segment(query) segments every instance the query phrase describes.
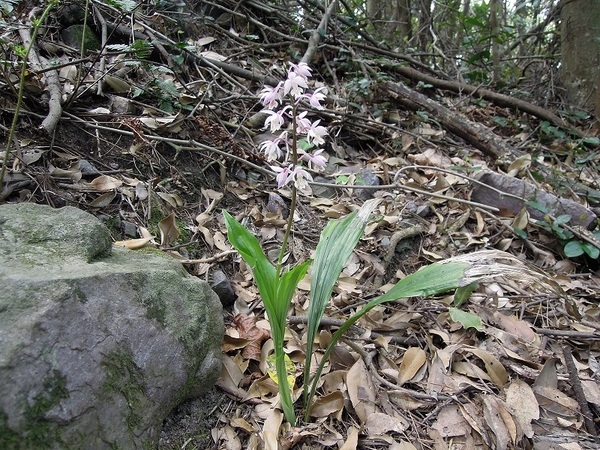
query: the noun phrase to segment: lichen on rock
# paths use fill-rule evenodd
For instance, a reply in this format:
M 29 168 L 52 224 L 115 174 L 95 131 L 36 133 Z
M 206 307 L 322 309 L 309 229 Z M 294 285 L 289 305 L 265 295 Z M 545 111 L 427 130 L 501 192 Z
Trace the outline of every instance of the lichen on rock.
M 34 204 L 0 205 L 0 342 L 0 448 L 155 448 L 164 418 L 181 402 L 200 395 L 212 386 L 220 371 L 220 345 L 223 334 L 222 309 L 219 299 L 205 282 L 187 274 L 179 263 L 168 257 L 112 247 L 108 231 L 94 216 L 74 208 L 55 209 Z

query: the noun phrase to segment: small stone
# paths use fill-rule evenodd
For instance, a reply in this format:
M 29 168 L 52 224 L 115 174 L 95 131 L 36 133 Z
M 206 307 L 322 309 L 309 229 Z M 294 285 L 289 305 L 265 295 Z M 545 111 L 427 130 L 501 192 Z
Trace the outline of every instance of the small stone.
M 336 195 L 336 189 L 328 186 L 311 185 L 311 188 L 315 197 L 324 198 L 334 198 Z M 332 181 L 322 176 L 314 176 L 314 182 L 331 184 Z
M 279 215 L 285 219 L 288 217 L 289 211 L 287 206 L 284 200 L 279 194 L 275 193 L 269 193 L 269 196 L 266 208 L 268 212 Z
M 93 165 L 88 161 L 84 159 L 83 159 L 79 161 L 79 166 L 80 170 L 83 175 L 97 175 L 100 173 L 94 165 Z
M 117 114 L 131 114 L 134 110 L 133 104 L 130 99 L 116 95 L 110 95 L 109 98 L 109 107 L 112 113 Z
M 355 181 L 354 185 L 375 186 L 379 186 L 380 184 L 379 178 L 371 171 L 367 169 L 360 169 L 356 175 Z M 366 200 L 373 198 L 373 194 L 377 191 L 373 189 L 355 189 L 356 193 L 361 199 Z
M 125 237 L 137 238 L 138 236 L 138 228 L 136 224 L 125 220 L 121 220 L 121 224 L 120 225 L 122 236 Z
M 219 270 L 215 270 L 212 275 L 212 279 L 211 288 L 217 295 L 221 301 L 222 305 L 225 307 L 231 306 L 235 301 L 237 297 L 233 288 L 227 276 L 223 271 Z

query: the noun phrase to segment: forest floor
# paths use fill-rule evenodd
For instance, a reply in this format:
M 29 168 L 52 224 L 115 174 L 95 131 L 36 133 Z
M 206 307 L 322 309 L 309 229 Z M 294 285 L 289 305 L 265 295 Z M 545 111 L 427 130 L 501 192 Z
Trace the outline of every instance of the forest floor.
M 42 77 L 28 77 L 16 133 L 19 149 L 10 155 L 1 200 L 78 206 L 109 224 L 115 240 L 133 249 L 142 244 L 158 246 L 183 261 L 190 273 L 210 281 L 216 269 L 226 273 L 237 298 L 225 307 L 224 371 L 215 389 L 206 398 L 183 405 L 166 422 L 160 449 L 220 448 L 231 449 L 273 448 L 414 449 L 597 448 L 600 411 L 600 331 L 598 234 L 588 227 L 540 202 L 541 193 L 567 199 L 594 214 L 600 209 L 598 126 L 586 115 L 554 116 L 564 105 L 548 96 L 556 88 L 532 76 L 507 103 L 491 91 L 471 92 L 458 82 L 455 87 L 442 72 L 426 71 L 409 57 L 368 43 L 352 45 L 343 34 L 321 47 L 311 64 L 316 85 L 328 88 L 326 109 L 308 111 L 330 129 L 325 149 L 329 161 L 317 184 L 300 197 L 286 261 L 291 264 L 311 258 L 326 221 L 343 217 L 372 197 L 381 200 L 341 277 L 321 324 L 316 359 L 339 325 L 369 300 L 426 264 L 483 250 L 489 269 L 513 267 L 511 273 L 498 269 L 496 278 L 480 284 L 459 308 L 481 320 L 468 325 L 451 313 L 456 305 L 454 295 L 400 300 L 374 308 L 347 335 L 326 366 L 311 420 L 292 428 L 283 420 L 267 358 L 272 348 L 265 312 L 250 272 L 230 246 L 221 212 L 225 208 L 254 231 L 269 257 L 280 252 L 290 192 L 277 187 L 271 170 L 257 146 L 266 137 L 257 93 L 285 77 L 287 61 L 296 62 L 307 52 L 306 38 L 290 30 L 289 18 L 280 10 L 249 10 L 191 24 L 185 46 L 166 37 L 168 23 L 139 18 L 139 39 L 154 43 L 152 53 L 142 56 L 124 47 L 99 59 L 86 56 L 80 66 L 88 72 L 70 72 L 76 52 L 62 49 L 55 59 L 66 64 L 60 71 L 59 88 L 64 102 L 57 127 L 50 133 L 39 128 L 49 109 Z M 538 190 L 534 196 L 521 198 L 518 209 L 476 201 L 477 179 L 485 171 L 528 182 Z M 286 348 L 301 381 L 309 282 L 304 280 L 292 304 Z M 5 144 L 17 99 L 7 94 L 2 98 L 2 139 Z M 112 22 L 117 20 L 115 12 L 103 11 Z M 504 191 L 517 199 L 524 193 Z

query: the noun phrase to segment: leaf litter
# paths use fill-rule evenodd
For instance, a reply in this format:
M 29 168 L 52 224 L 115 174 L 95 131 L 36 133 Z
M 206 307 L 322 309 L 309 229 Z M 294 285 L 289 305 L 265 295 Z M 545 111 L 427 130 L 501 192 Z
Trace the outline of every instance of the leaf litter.
M 242 125 L 252 114 L 252 101 L 242 99 L 250 88 L 210 66 L 195 73 L 194 84 L 185 85 L 166 71 L 160 80 L 174 96 L 191 89 L 194 98 L 216 96 L 215 85 L 205 80 L 225 76 L 234 101 L 226 100 L 216 115 L 214 102 L 187 115 L 162 112 L 150 104 L 137 110 L 136 117 L 119 117 L 114 107 L 91 108 L 79 118 L 69 116 L 58 136 L 63 147 L 38 145 L 21 160 L 13 157 L 7 183 L 22 201 L 45 201 L 54 205 L 75 204 L 105 218 L 119 218 L 120 226 L 114 243 L 133 250 L 148 246 L 160 248 L 186 262 L 189 272 L 204 278 L 217 266 L 228 272 L 237 300 L 226 314 L 228 325 L 223 343 L 223 368 L 218 384 L 231 401 L 216 412 L 219 420 L 210 433 L 216 446 L 229 449 L 339 448 L 349 450 L 361 448 L 422 449 L 595 448 L 594 433 L 586 429 L 581 403 L 588 403 L 597 419 L 600 409 L 599 318 L 600 278 L 589 261 L 563 258 L 550 221 L 535 221 L 524 207 L 515 215 L 467 204 L 474 182 L 471 176 L 482 169 L 495 170 L 498 166 L 479 150 L 456 145 L 445 132 L 400 111 L 391 111 L 409 124 L 406 130 L 383 123 L 370 115 L 353 114 L 335 100 L 344 97 L 343 87 L 328 86 L 333 103 L 327 113 L 348 123 L 331 143 L 328 182 L 347 183 L 326 195 L 304 196 L 297 214 L 289 262 L 310 258 L 327 219 L 343 217 L 364 201 L 351 186 L 359 175 L 343 170 L 357 165 L 372 172 L 385 185 L 367 192 L 381 200 L 358 247 L 346 264 L 315 338 L 313 358 L 318 363 L 333 332 L 364 303 L 425 264 L 450 258 L 470 264 L 469 280 L 478 283 L 468 298 L 458 301 L 451 295 L 428 299 L 405 299 L 376 307 L 353 328 L 334 351 L 321 379 L 310 423 L 288 427 L 278 407 L 278 386 L 270 375 L 269 355 L 272 351 L 269 326 L 249 270 L 230 248 L 220 210 L 225 205 L 252 227 L 269 254 L 277 254 L 282 239 L 289 191 L 276 191 L 262 171 L 264 162 L 253 150 L 257 126 Z M 306 322 L 309 275 L 292 305 L 286 348 L 295 400 L 300 397 L 301 366 L 306 348 Z M 225 38 L 207 34 L 196 41 L 197 47 L 213 46 L 203 56 L 218 62 L 234 56 L 240 47 L 229 48 Z M 594 187 L 598 167 L 575 172 L 565 164 L 545 163 L 565 178 L 576 177 Z M 135 107 L 125 95 L 133 86 L 121 77 L 105 76 L 105 81 L 114 87 L 111 96 Z M 510 176 L 524 178 L 531 174 L 532 158 L 516 157 L 506 167 Z M 488 117 L 486 109 L 472 104 L 462 112 Z M 127 77 L 144 79 L 142 69 L 129 68 Z M 567 365 L 563 347 L 571 347 L 574 365 Z M 43 174 L 29 190 L 30 170 Z M 99 119 L 114 119 L 113 128 L 101 129 Z M 94 130 L 98 139 L 91 139 L 76 126 Z M 581 382 L 581 399 L 574 390 L 573 376 Z M 265 60 L 275 68 L 281 62 L 274 56 Z M 533 149 L 539 144 L 532 139 L 523 143 Z M 135 233 L 125 230 L 127 223 L 134 224 Z M 64 93 L 73 89 L 65 80 Z

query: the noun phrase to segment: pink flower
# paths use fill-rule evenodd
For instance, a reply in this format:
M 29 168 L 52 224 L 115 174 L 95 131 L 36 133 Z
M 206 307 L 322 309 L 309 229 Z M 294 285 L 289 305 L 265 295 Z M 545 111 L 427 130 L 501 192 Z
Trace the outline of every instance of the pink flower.
M 308 188 L 308 180 L 313 181 L 312 176 L 305 170 L 301 166 L 297 166 L 293 168 L 293 169 L 288 181 L 293 179 L 296 188 L 302 191 Z
M 318 146 L 325 143 L 324 136 L 328 135 L 327 128 L 319 125 L 320 120 L 318 120 L 312 123 L 311 123 L 310 127 L 306 130 L 307 140 L 308 142 Z
M 284 82 L 283 91 L 285 96 L 289 93 L 295 98 L 297 98 L 303 94 L 304 89 L 308 88 L 305 77 L 294 71 L 290 71 L 288 74 L 288 79 Z
M 307 64 L 303 62 L 299 62 L 298 64 L 290 63 L 290 67 L 291 67 L 290 71 L 294 71 L 295 72 L 302 77 L 306 79 L 311 77 L 311 73 L 312 69 Z
M 317 168 L 321 169 L 325 167 L 327 163 L 327 159 L 321 154 L 325 151 L 321 149 L 316 151 L 313 153 L 306 153 L 302 155 L 301 159 L 308 161 L 309 167 L 314 170 Z
M 296 118 L 296 122 L 297 132 L 301 134 L 306 134 L 307 130 L 309 130 L 312 124 L 311 124 L 310 120 L 306 118 L 307 112 L 308 111 L 303 111 L 303 112 L 297 115 Z
M 266 86 L 263 88 L 259 96 L 263 105 L 264 106 L 270 109 L 276 108 L 282 101 L 281 90 L 284 82 L 280 82 L 276 87 Z
M 265 113 L 269 114 L 269 117 L 265 121 L 265 128 L 270 128 L 270 131 L 273 133 L 279 130 L 283 125 L 285 121 L 284 115 L 287 110 L 291 108 L 290 106 L 285 106 L 282 110 L 278 111 L 264 110 Z
M 283 143 L 287 148 L 289 144 L 287 136 L 289 132 L 283 131 L 279 136 L 274 139 L 270 140 L 266 140 L 262 142 L 259 146 L 264 153 L 266 157 L 267 161 L 270 161 L 278 159 L 282 156 L 283 152 L 280 146 Z
M 325 108 L 320 104 L 326 97 L 325 93 L 320 92 L 327 89 L 324 87 L 320 87 L 310 94 L 303 94 L 302 97 L 307 99 L 312 107 L 320 110 Z
M 282 151 L 277 140 L 268 140 L 261 142 L 260 147 L 261 151 L 263 151 L 266 157 L 267 161 L 271 161 L 276 160 L 282 156 Z
M 278 188 L 281 188 L 287 184 L 292 178 L 292 164 L 287 167 L 283 168 L 275 166 L 271 166 L 271 169 L 278 174 L 276 178 L 277 180 Z

